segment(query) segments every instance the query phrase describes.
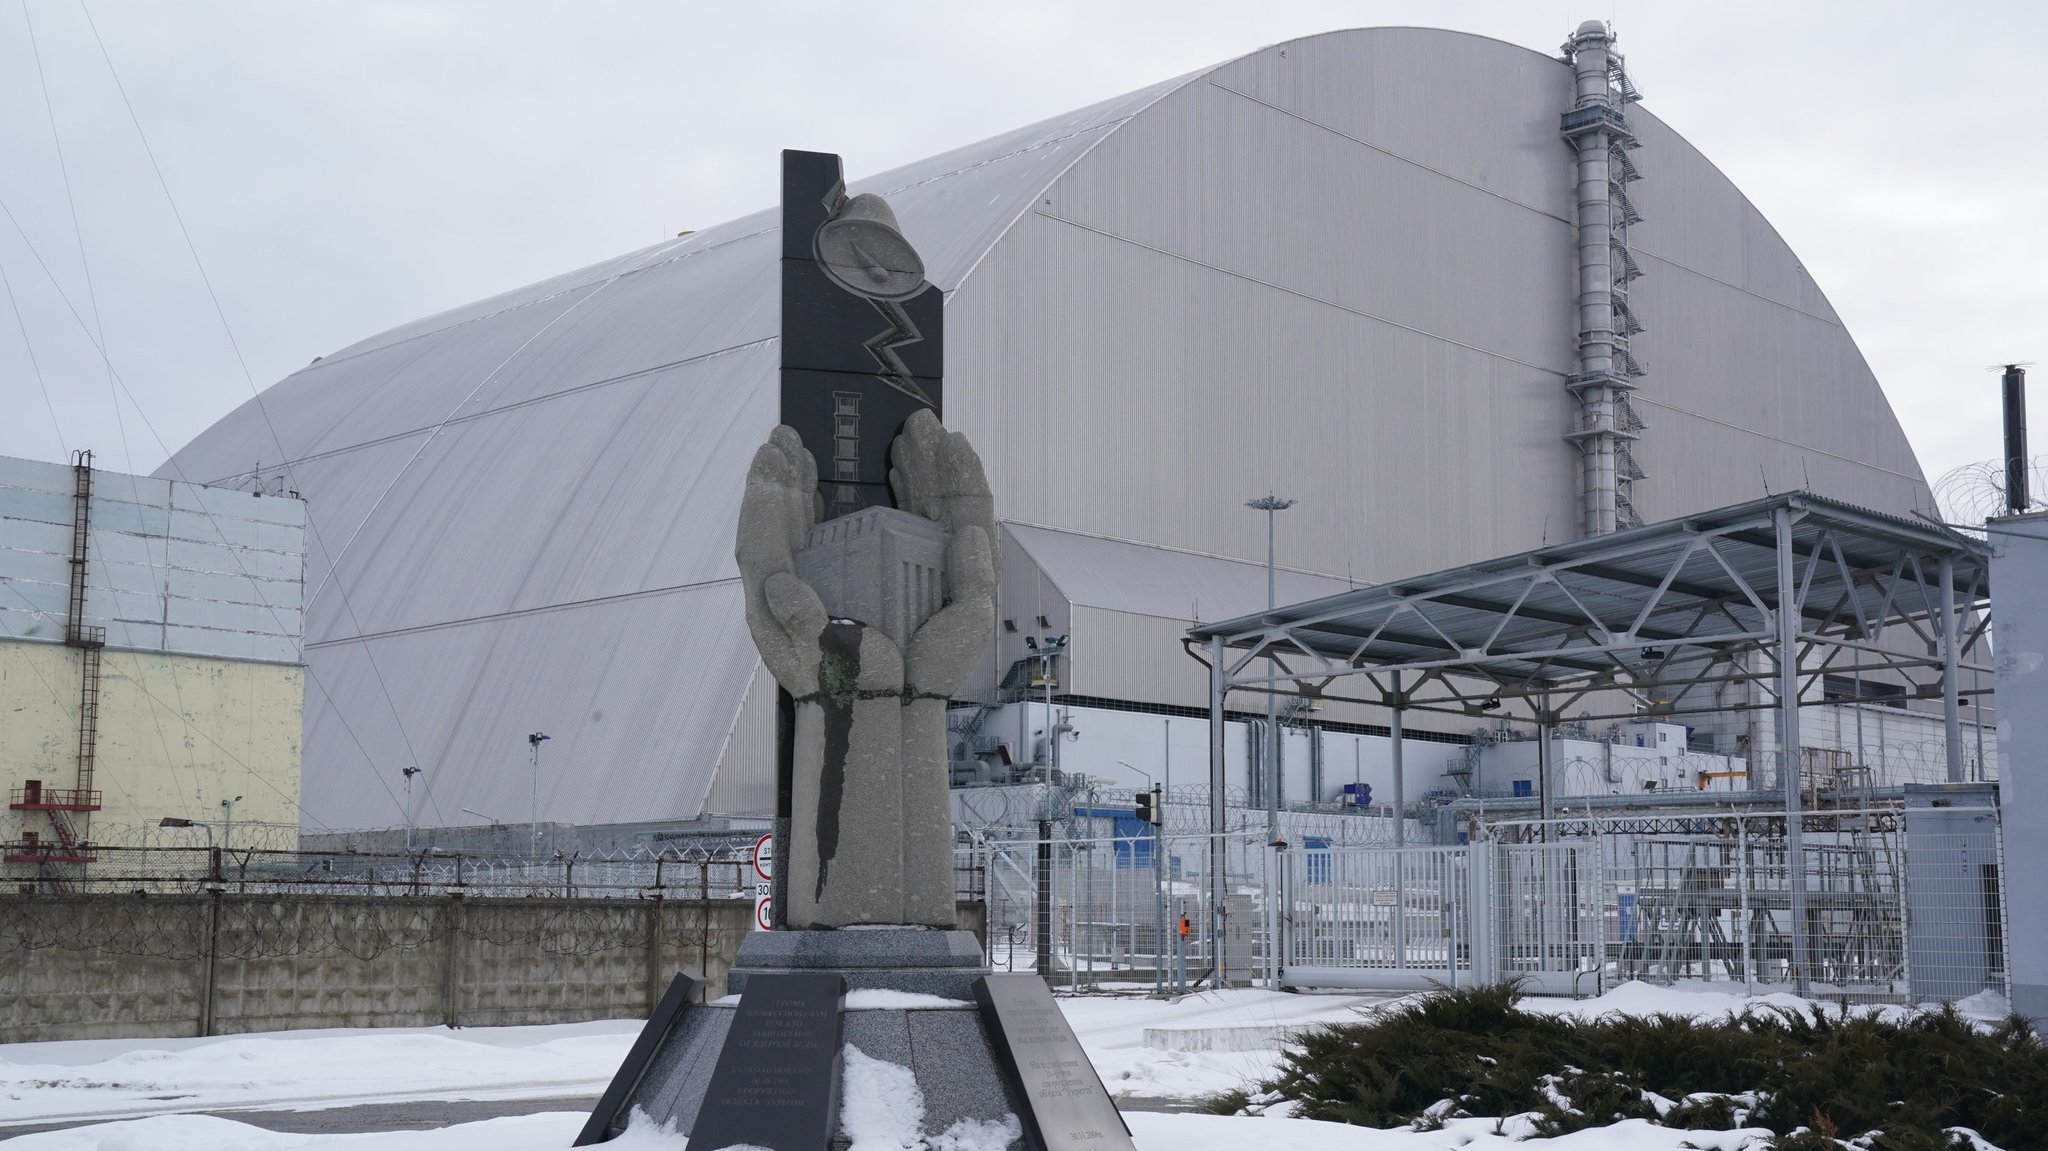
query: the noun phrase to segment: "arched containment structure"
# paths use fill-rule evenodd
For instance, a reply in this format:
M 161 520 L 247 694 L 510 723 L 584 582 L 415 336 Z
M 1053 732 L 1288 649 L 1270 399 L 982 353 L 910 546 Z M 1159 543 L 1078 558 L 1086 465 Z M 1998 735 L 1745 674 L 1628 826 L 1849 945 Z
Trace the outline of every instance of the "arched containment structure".
M 1241 504 L 1271 490 L 1301 501 L 1282 518 L 1282 600 L 1557 542 L 1582 531 L 1580 412 L 1579 162 L 1560 120 L 1576 106 L 1575 69 L 1564 60 L 1468 34 L 1394 27 L 1303 38 L 854 184 L 886 195 L 947 299 L 947 420 L 981 447 L 1005 523 L 1004 628 L 975 687 L 989 687 L 1042 626 L 1074 636 L 1064 691 L 1102 699 L 1201 704 L 1203 677 L 1177 644 L 1191 618 L 1220 619 L 1264 604 L 1265 520 Z M 745 464 L 776 418 L 778 214 L 770 210 L 396 329 L 322 358 L 229 415 L 176 455 L 182 475 L 210 482 L 270 481 L 281 453 L 310 510 L 304 805 L 334 828 L 401 824 L 400 768 L 429 770 L 410 817 L 425 824 L 525 819 L 530 801 L 526 733 L 546 730 L 540 818 L 593 824 L 766 808 L 774 737 L 773 697 L 743 625 L 731 543 Z M 1630 260 L 1627 307 L 1639 318 L 1635 511 L 1649 521 L 1801 487 L 1897 514 L 1932 504 L 1910 446 L 1850 336 L 1800 262 L 1733 184 L 1642 105 L 1631 105 Z

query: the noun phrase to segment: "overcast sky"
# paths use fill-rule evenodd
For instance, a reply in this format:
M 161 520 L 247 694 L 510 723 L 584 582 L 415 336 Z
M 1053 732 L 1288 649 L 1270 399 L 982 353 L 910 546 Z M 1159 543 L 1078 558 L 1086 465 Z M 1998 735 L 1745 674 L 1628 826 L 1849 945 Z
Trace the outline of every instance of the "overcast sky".
M 0 195 L 27 238 L 0 217 L 0 256 L 35 362 L 10 312 L 0 312 L 0 454 L 55 460 L 90 446 L 100 466 L 143 472 L 252 394 L 312 359 L 391 326 L 773 204 L 779 148 L 840 151 L 856 178 L 1300 35 L 1353 26 L 1415 23 L 1477 32 L 1550 53 L 1583 18 L 1612 20 L 1646 105 L 1715 161 L 1775 224 L 1837 307 L 1887 391 L 1930 477 L 1999 454 L 1996 361 L 2048 358 L 2048 99 L 2037 58 L 2048 38 L 2048 5 L 1509 0 L 1470 4 L 1180 0 L 1172 3 L 471 3 L 142 3 L 112 0 L 0 3 Z M 248 366 L 239 364 L 86 18 L 91 12 Z M 131 399 L 114 385 L 63 299 L 97 325 Z M 2048 367 L 2037 372 L 2035 413 L 2048 443 Z

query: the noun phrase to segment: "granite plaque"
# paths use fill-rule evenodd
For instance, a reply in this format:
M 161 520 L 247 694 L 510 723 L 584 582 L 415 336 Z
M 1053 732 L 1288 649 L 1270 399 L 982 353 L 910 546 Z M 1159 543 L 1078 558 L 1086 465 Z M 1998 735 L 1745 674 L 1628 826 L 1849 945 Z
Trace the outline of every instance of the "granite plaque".
M 691 1147 L 714 1151 L 737 1144 L 779 1151 L 824 1151 L 838 1123 L 838 1077 L 844 978 L 836 973 L 754 975 L 749 979 L 709 1083 L 699 1115 L 688 1137 Z
M 650 1065 L 681 1019 L 698 986 L 697 981 L 680 971 L 675 976 L 572 1146 L 585 1146 L 609 1141 L 622 1129 L 627 1119 L 625 1110 L 637 1092 Z
M 975 993 L 997 1057 L 1020 1104 L 1019 1112 L 1027 1141 L 1034 1151 L 1135 1151 L 1129 1131 L 1042 978 L 1034 974 L 991 974 L 977 981 Z

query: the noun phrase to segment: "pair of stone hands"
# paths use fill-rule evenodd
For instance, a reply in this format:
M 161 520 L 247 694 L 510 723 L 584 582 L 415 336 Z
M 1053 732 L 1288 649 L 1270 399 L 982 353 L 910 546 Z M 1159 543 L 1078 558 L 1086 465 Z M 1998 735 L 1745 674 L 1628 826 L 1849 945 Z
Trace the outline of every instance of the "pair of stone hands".
M 937 521 L 950 533 L 943 575 L 944 606 L 917 628 L 902 651 L 875 627 L 862 628 L 858 681 L 850 686 L 869 698 L 900 691 L 904 700 L 949 697 L 974 667 L 992 630 L 997 579 L 993 501 L 979 457 L 961 432 L 948 433 L 930 411 L 918 411 L 892 445 L 890 481 L 898 507 Z M 828 614 L 817 592 L 795 575 L 795 558 L 818 519 L 816 462 L 793 429 L 779 425 L 753 457 L 743 498 L 736 556 L 747 601 L 747 619 L 765 665 L 787 691 L 800 698 L 827 688 L 820 676 Z

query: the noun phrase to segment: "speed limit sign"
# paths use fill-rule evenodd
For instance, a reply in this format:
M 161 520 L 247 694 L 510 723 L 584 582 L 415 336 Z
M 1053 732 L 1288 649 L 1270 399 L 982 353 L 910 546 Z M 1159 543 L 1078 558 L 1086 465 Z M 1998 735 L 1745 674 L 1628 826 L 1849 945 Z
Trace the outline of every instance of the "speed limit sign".
M 752 861 L 758 878 L 755 883 L 755 919 L 757 930 L 773 930 L 772 900 L 771 896 L 774 861 L 774 838 L 772 834 L 762 834 L 754 846 Z

